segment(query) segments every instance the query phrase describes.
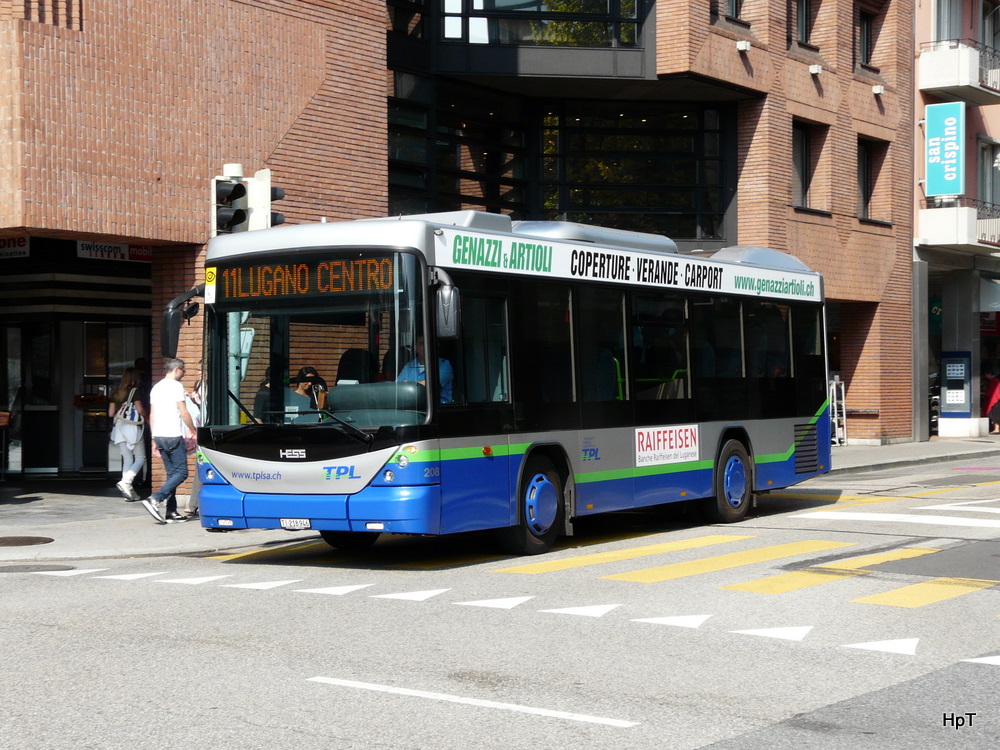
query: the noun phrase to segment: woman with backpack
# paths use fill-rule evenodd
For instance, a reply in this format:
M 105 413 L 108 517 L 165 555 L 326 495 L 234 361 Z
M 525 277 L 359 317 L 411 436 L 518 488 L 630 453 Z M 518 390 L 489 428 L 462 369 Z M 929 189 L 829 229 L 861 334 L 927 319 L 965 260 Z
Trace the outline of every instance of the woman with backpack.
M 122 457 L 122 476 L 115 486 L 128 502 L 139 501 L 140 496 L 133 488 L 133 482 L 145 464 L 146 458 L 143 433 L 147 416 L 147 410 L 140 397 L 141 391 L 141 373 L 134 367 L 129 367 L 124 370 L 121 382 L 109 398 L 108 416 L 113 419 L 110 441 L 118 446 Z

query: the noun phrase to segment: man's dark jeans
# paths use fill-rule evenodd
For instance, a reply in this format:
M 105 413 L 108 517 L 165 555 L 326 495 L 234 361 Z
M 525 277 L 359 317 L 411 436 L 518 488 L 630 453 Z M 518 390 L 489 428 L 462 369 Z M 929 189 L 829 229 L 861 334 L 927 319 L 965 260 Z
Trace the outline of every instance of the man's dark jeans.
M 165 514 L 169 516 L 176 512 L 177 506 L 175 492 L 176 488 L 186 480 L 188 476 L 186 447 L 183 437 L 154 437 L 153 439 L 160 453 L 166 473 L 166 480 L 160 488 L 149 497 L 157 503 L 166 501 Z

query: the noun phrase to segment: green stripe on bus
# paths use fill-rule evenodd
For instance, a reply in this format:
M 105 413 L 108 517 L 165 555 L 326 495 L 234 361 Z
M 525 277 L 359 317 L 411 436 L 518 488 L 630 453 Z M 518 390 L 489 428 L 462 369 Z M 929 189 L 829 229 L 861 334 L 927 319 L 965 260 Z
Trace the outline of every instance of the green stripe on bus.
M 762 464 L 788 461 L 794 453 L 801 439 L 793 442 L 792 446 L 787 451 L 780 453 L 759 455 L 754 458 L 754 464 Z M 810 426 L 815 424 L 824 413 L 829 405 L 829 399 L 826 399 L 815 414 L 811 417 L 808 423 Z
M 500 444 L 492 445 L 484 442 L 482 445 L 455 448 L 437 449 L 421 449 L 411 456 L 410 461 L 416 463 L 426 463 L 439 461 L 462 460 L 484 458 L 483 448 L 489 446 L 493 456 L 514 456 L 524 454 L 531 444 L 527 443 L 508 445 Z M 397 462 L 401 454 L 396 454 L 389 462 Z

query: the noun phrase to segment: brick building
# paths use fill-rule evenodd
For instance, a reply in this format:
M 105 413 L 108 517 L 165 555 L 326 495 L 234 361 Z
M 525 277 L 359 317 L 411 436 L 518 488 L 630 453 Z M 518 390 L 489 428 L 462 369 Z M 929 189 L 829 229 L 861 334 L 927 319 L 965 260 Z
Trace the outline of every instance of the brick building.
M 209 180 L 227 161 L 270 170 L 289 196 L 280 205 L 289 223 L 468 208 L 510 213 L 520 218 L 557 218 L 667 234 L 685 251 L 754 243 L 788 251 L 825 274 L 833 342 L 831 366 L 846 383 L 849 439 L 876 442 L 921 439 L 912 399 L 913 2 L 902 0 L 691 0 L 680 2 L 549 3 L 283 0 L 134 0 L 126 14 L 112 0 L 0 0 L 0 348 L 7 363 L 1 383 L 13 419 L 5 437 L 11 473 L 106 472 L 99 398 L 137 356 L 159 361 L 158 322 L 165 303 L 201 280 L 201 255 L 210 230 Z M 193 363 L 200 359 L 201 336 L 193 325 L 183 332 L 179 355 Z

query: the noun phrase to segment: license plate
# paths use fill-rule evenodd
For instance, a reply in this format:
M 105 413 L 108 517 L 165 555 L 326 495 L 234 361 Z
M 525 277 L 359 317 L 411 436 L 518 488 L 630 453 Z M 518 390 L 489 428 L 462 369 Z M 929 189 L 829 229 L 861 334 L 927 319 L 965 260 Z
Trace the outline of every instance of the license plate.
M 302 530 L 311 528 L 311 524 L 309 519 L 283 518 L 280 521 L 281 528 L 289 530 Z

